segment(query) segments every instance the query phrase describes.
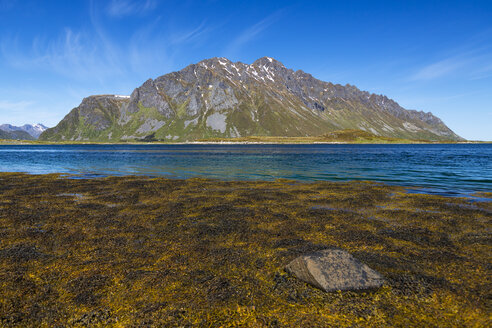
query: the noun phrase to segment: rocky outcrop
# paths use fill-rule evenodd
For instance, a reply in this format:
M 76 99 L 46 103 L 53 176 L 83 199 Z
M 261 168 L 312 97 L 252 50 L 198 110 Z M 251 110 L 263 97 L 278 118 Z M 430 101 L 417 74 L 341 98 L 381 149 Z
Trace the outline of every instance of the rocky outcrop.
M 118 96 L 92 96 L 87 98 L 54 128 L 47 131 L 40 138 L 44 140 L 76 140 L 115 141 L 133 139 L 141 139 L 153 133 L 157 140 L 171 140 L 182 141 L 214 137 L 277 136 L 299 137 L 304 136 L 318 136 L 335 130 L 352 129 L 363 130 L 379 136 L 413 139 L 438 140 L 461 140 L 441 120 L 430 113 L 404 109 L 394 101 L 384 96 L 362 91 L 351 85 L 340 85 L 322 81 L 300 70 L 294 72 L 273 58 L 263 57 L 250 64 L 232 62 L 225 58 L 212 58 L 190 65 L 179 71 L 148 80 L 125 98 Z
M 352 290 L 371 289 L 380 287 L 384 282 L 383 277 L 378 273 L 356 259 L 351 254 L 339 249 L 327 249 L 314 253 L 298 257 L 288 264 L 285 269 L 290 273 L 300 279 L 324 291 L 329 292 L 340 290 Z
M 40 135 L 40 140 L 52 140 L 56 141 L 71 140 L 83 140 L 87 141 L 92 140 L 98 140 L 103 132 L 109 134 L 108 130 L 113 127 L 115 122 L 119 119 L 123 110 L 130 100 L 128 96 L 108 95 L 98 95 L 84 98 L 79 106 L 66 115 L 64 119 L 55 127 L 47 130 Z

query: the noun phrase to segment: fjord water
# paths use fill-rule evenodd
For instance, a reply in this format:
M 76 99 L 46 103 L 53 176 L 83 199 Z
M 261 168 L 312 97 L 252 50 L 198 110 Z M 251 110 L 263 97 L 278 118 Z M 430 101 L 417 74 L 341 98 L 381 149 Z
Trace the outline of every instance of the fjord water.
M 199 177 L 232 180 L 271 180 L 282 178 L 304 181 L 328 180 L 333 181 L 368 180 L 406 186 L 422 188 L 423 192 L 451 195 L 464 195 L 479 191 L 492 191 L 492 144 L 422 144 L 400 145 L 323 144 L 303 145 L 232 144 L 219 144 L 153 145 L 144 144 L 140 145 L 0 145 L 0 172 L 24 172 L 33 174 L 54 173 L 65 173 L 88 177 L 114 175 L 137 175 L 160 176 L 172 178 L 184 178 Z

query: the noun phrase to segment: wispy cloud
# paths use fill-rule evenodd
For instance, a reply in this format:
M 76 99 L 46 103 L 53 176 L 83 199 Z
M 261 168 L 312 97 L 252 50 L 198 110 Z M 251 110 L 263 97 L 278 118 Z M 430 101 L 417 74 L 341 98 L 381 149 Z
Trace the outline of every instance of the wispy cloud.
M 159 31 L 159 21 L 154 22 L 146 25 L 133 33 L 133 35 L 129 38 L 126 51 L 128 56 L 126 58 L 128 67 L 134 72 L 144 72 L 147 76 L 144 78 L 148 78 L 169 69 L 172 63 L 172 50 L 167 35 L 163 35 L 161 31 Z
M 153 0 L 135 1 L 127 0 L 112 0 L 108 6 L 107 11 L 108 15 L 115 17 L 122 17 L 130 15 L 138 15 L 143 14 L 152 10 L 157 7 L 157 1 Z
M 488 46 L 490 38 L 480 37 L 481 42 L 474 40 L 469 43 L 462 46 L 458 49 L 450 52 L 448 56 L 443 56 L 443 58 L 420 68 L 410 76 L 409 80 L 417 81 L 432 80 L 446 77 L 455 76 L 470 79 L 477 79 L 490 74 L 492 70 L 492 47 Z
M 110 33 L 111 29 L 106 28 L 108 23 L 104 18 L 106 8 L 98 6 L 98 2 L 92 1 L 89 14 L 89 24 L 81 28 L 64 28 L 56 38 L 48 39 L 41 36 L 34 38 L 30 44 L 22 43 L 18 38 L 10 36 L 0 39 L 0 55 L 5 63 L 17 69 L 28 70 L 38 70 L 65 76 L 73 80 L 88 81 L 98 81 L 102 83 L 116 79 L 140 80 L 163 73 L 172 68 L 173 59 L 185 48 L 189 48 L 204 41 L 213 29 L 204 22 L 196 26 L 184 26 L 180 33 L 174 33 L 164 28 L 160 17 L 147 21 L 123 40 Z M 145 8 L 151 6 L 150 1 L 139 4 Z
M 246 29 L 233 40 L 227 47 L 225 51 L 226 56 L 230 57 L 237 53 L 243 46 L 254 39 L 259 35 L 266 29 L 274 23 L 279 20 L 282 15 L 283 11 L 279 10 L 251 26 Z
M 22 69 L 42 69 L 55 72 L 59 74 L 78 79 L 83 79 L 89 77 L 96 78 L 102 78 L 121 73 L 117 63 L 109 56 L 108 52 L 102 49 L 98 41 L 93 39 L 89 34 L 81 32 L 76 32 L 67 27 L 56 40 L 48 40 L 38 37 L 33 40 L 30 49 L 26 50 L 24 47 L 20 46 L 17 39 L 4 39 L 0 46 L 1 52 L 4 58 L 11 66 Z
M 0 111 L 11 112 L 23 111 L 33 105 L 34 103 L 30 101 L 24 101 L 14 102 L 4 101 L 0 101 Z
M 70 108 L 63 100 L 51 98 L 49 102 L 35 101 L 0 101 L 0 124 L 7 123 L 15 125 L 22 125 L 28 123 L 42 123 L 48 126 L 54 126 L 60 119 L 60 115 L 57 110 L 66 115 L 67 108 Z
M 483 90 L 475 90 L 473 91 L 460 93 L 446 94 L 436 93 L 438 94 L 422 95 L 416 95 L 406 96 L 404 95 L 399 98 L 401 104 L 427 104 L 426 106 L 432 107 L 436 104 L 442 104 L 447 102 L 465 98 L 469 98 L 470 96 L 474 96 L 483 93 Z M 411 105 L 405 108 L 423 108 L 420 106 L 415 106 Z
M 201 24 L 194 28 L 176 33 L 170 35 L 169 41 L 173 44 L 179 44 L 193 42 L 200 40 L 205 40 L 207 34 L 211 32 L 214 28 L 207 26 L 205 22 L 202 22 Z
M 492 59 L 489 64 L 482 67 L 478 69 L 474 72 L 473 73 L 471 77 L 472 80 L 478 80 L 487 78 L 492 77 Z
M 445 76 L 458 70 L 466 66 L 470 61 L 470 59 L 459 57 L 453 58 L 448 58 L 428 65 L 419 69 L 411 78 L 411 80 L 429 80 L 439 78 Z

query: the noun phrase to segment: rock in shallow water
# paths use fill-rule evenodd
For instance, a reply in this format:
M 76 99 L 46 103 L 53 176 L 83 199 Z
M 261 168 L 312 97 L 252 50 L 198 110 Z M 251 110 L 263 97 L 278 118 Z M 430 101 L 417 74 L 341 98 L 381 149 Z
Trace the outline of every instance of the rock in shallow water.
M 286 266 L 285 270 L 298 278 L 310 284 L 327 292 L 342 290 L 356 290 L 378 288 L 384 283 L 383 277 L 377 272 L 360 262 L 347 252 L 339 249 L 328 249 L 306 255 L 301 256 L 295 259 Z

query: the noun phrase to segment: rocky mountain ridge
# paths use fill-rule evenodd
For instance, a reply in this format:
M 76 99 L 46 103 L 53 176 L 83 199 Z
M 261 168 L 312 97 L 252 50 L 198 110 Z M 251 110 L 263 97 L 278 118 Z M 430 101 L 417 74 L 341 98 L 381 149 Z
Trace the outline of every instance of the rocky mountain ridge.
M 315 136 L 340 129 L 357 129 L 388 137 L 435 140 L 462 140 L 439 119 L 430 113 L 404 109 L 388 97 L 369 93 L 348 84 L 344 86 L 318 80 L 311 75 L 300 70 L 294 72 L 273 58 L 263 57 L 249 65 L 239 62 L 232 62 L 225 58 L 212 58 L 188 66 L 180 71 L 167 74 L 154 79 L 150 79 L 134 90 L 130 96 L 103 95 L 87 97 L 56 126 L 40 135 L 42 140 L 122 141 L 143 139 L 154 140 L 183 141 L 215 137 L 268 136 Z

